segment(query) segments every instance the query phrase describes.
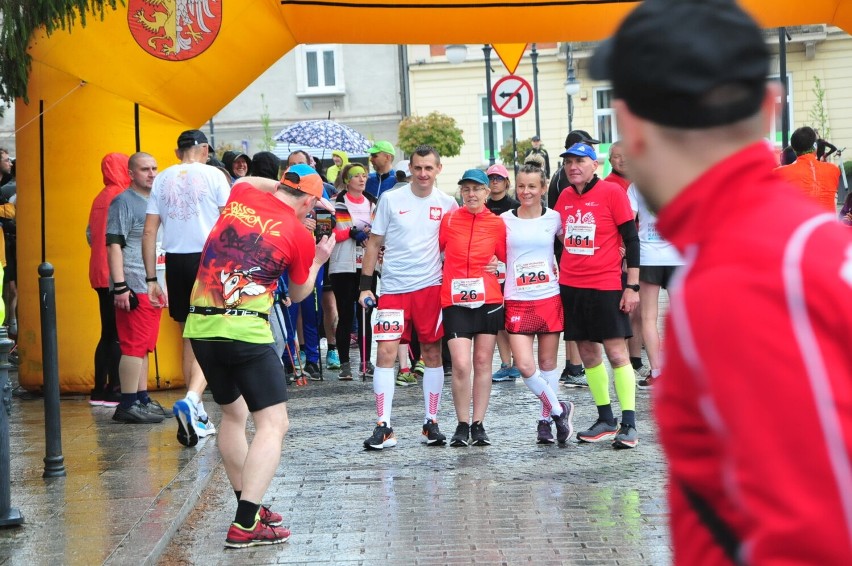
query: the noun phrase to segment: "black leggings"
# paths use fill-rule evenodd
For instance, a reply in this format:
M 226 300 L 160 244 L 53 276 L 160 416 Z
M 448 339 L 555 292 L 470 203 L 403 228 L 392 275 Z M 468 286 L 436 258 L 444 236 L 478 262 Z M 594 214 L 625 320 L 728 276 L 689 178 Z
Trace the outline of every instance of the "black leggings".
M 95 288 L 98 295 L 101 326 L 101 336 L 96 348 L 94 361 L 95 367 L 95 379 L 94 388 L 98 391 L 103 391 L 106 387 L 115 388 L 120 388 L 119 373 L 119 363 L 121 356 L 116 327 L 114 300 L 108 288 Z
M 335 273 L 330 275 L 331 286 L 334 292 L 338 313 L 338 322 L 336 332 L 336 337 L 338 353 L 342 363 L 350 361 L 350 332 L 353 326 L 353 319 L 357 313 L 359 328 L 364 320 L 364 310 L 358 302 L 359 294 L 360 270 L 355 273 Z M 366 326 L 366 350 L 365 357 L 369 361 L 371 354 L 372 328 L 368 320 Z M 360 355 L 361 344 L 364 339 L 363 328 L 358 341 L 358 350 Z M 375 293 L 375 282 L 372 291 Z M 361 358 L 357 361 L 360 365 Z

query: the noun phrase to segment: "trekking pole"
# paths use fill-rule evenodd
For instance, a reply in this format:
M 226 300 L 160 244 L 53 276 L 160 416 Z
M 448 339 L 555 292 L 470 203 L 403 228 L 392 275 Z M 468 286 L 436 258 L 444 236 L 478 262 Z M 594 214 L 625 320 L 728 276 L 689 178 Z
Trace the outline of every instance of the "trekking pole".
M 295 381 L 297 386 L 307 385 L 307 381 L 301 364 L 301 360 L 299 356 L 295 356 L 294 365 L 294 369 L 296 377 Z M 285 310 L 287 318 L 291 328 L 294 328 L 294 333 L 292 337 L 295 349 L 298 353 L 299 347 L 298 337 L 289 312 L 289 308 Z M 291 352 L 291 358 L 294 356 Z
M 323 359 L 319 342 L 320 330 L 323 325 L 323 314 L 321 310 L 318 298 L 318 294 L 316 285 L 314 285 L 313 292 L 314 304 L 317 322 L 316 324 L 317 338 L 317 342 L 316 346 L 318 354 L 318 362 L 320 381 L 324 381 L 323 372 Z M 328 337 L 326 337 L 327 341 Z
M 362 372 L 361 377 L 362 381 L 366 381 L 367 367 L 368 362 L 366 353 L 367 351 L 367 314 L 368 310 L 376 306 L 375 301 L 368 296 L 364 301 L 365 305 L 362 309 L 361 342 Z

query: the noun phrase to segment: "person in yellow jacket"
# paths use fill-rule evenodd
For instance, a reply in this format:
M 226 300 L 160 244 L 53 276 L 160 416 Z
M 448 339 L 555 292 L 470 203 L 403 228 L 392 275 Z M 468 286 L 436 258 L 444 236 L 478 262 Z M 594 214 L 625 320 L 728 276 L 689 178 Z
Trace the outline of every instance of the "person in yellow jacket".
M 326 177 L 328 182 L 335 186 L 335 188 L 339 190 L 337 179 L 338 175 L 349 162 L 348 156 L 346 152 L 339 150 L 334 150 L 332 153 L 332 159 L 335 163 L 326 170 Z

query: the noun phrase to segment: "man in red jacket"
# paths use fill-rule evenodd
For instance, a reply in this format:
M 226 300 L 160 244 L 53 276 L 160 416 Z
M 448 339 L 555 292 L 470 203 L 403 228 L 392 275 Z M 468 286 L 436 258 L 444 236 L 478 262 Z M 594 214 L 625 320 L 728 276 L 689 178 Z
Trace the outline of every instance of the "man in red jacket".
M 647 0 L 626 18 L 614 37 L 598 49 L 590 65 L 594 78 L 612 80 L 615 110 L 632 178 L 658 217 L 657 230 L 683 254 L 685 263 L 671 291 L 671 311 L 666 327 L 667 355 L 659 387 L 655 389 L 655 411 L 669 465 L 669 499 L 676 564 L 849 564 L 852 560 L 852 370 L 847 356 L 852 329 L 852 235 L 804 195 L 772 173 L 776 156 L 764 140 L 780 87 L 767 82 L 770 57 L 762 33 L 753 20 L 731 0 Z M 719 302 L 720 288 L 729 290 Z

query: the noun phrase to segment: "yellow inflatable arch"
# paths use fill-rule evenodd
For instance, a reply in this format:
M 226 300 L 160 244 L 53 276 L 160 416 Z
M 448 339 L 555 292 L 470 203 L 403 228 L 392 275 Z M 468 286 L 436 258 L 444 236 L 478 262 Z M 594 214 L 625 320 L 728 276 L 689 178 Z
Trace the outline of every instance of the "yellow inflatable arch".
M 102 156 L 115 150 L 129 154 L 140 148 L 154 155 L 163 168 L 173 163 L 176 134 L 185 129 L 199 127 L 284 54 L 300 43 L 389 43 L 408 44 L 487 43 L 501 44 L 595 40 L 606 37 L 638 2 L 619 0 L 437 0 L 427 3 L 416 0 L 170 0 L 157 4 L 140 0 L 125 0 L 125 6 L 108 12 L 102 22 L 90 17 L 88 24 L 31 38 L 30 49 L 33 61 L 28 90 L 29 104 L 17 101 L 19 313 L 20 384 L 35 390 L 43 383 L 37 269 L 43 258 L 55 267 L 61 390 L 87 392 L 93 382 L 93 351 L 100 332 L 96 296 L 88 285 L 85 231 L 90 203 L 103 185 L 99 165 Z M 852 0 L 742 0 L 741 4 L 766 27 L 827 23 L 852 31 Z M 163 325 L 158 347 L 160 372 L 169 385 L 181 385 L 178 329 L 169 319 Z M 379 21 L 378 33 L 364 33 Z

